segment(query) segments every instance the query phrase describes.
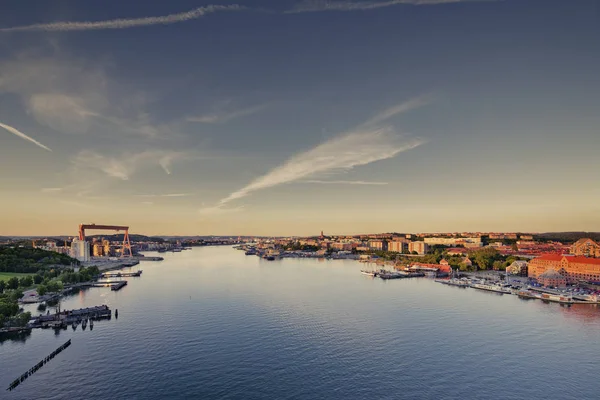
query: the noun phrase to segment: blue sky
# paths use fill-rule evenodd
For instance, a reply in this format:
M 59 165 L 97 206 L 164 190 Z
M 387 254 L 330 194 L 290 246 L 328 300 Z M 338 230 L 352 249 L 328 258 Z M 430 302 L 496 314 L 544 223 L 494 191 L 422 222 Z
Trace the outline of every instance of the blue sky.
M 134 231 L 151 234 L 294 234 L 398 231 L 523 230 L 596 230 L 600 221 L 600 189 L 597 184 L 599 133 L 600 12 L 597 0 L 416 1 L 179 1 L 143 3 L 131 1 L 3 1 L 0 14 L 0 125 L 0 234 L 69 234 L 82 222 L 129 224 Z

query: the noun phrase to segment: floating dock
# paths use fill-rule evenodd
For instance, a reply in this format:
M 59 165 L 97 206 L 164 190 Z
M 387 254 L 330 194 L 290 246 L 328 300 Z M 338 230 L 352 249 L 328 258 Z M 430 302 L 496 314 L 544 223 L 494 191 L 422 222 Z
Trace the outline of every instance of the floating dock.
M 71 345 L 71 339 L 70 339 L 59 347 L 49 355 L 42 360 L 33 367 L 12 382 L 6 390 L 11 391 L 14 389 L 27 379 L 28 377 L 32 375 L 48 362 L 65 349 Z

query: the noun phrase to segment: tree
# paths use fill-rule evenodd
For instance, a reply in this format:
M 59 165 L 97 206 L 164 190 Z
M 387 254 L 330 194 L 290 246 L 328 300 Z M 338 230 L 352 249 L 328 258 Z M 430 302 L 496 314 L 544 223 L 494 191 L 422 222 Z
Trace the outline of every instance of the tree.
M 37 287 L 37 292 L 39 296 L 44 296 L 47 292 L 48 291 L 46 286 L 41 284 Z
M 7 288 L 10 289 L 17 289 L 19 286 L 19 279 L 16 277 L 11 277 L 7 282 Z
M 33 282 L 36 284 L 40 284 L 43 280 L 43 277 L 39 274 L 35 274 L 33 278 Z
M 6 283 L 2 280 L 0 280 L 0 294 L 4 292 L 4 290 L 6 287 Z
M 32 286 L 33 284 L 33 278 L 30 276 L 24 276 L 26 277 L 22 277 L 19 281 L 19 286 L 22 287 L 26 288 Z
M 513 243 L 511 246 L 511 247 L 513 251 L 517 251 L 519 250 L 518 247 L 517 243 Z

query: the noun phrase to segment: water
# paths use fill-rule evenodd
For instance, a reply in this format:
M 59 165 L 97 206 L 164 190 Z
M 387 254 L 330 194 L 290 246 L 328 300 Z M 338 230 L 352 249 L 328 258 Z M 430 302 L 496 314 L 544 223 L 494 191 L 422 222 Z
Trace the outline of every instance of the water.
M 597 361 L 600 355 L 600 309 L 590 306 L 565 307 L 474 290 L 448 287 L 424 278 L 383 282 L 357 273 L 363 265 L 354 261 L 284 260 L 267 262 L 227 247 L 207 247 L 179 253 L 165 253 L 163 262 L 144 262 L 142 278 L 127 278 L 130 284 L 117 293 L 105 288 L 94 288 L 63 300 L 62 307 L 68 309 L 103 304 L 119 310 L 119 318 L 95 323 L 93 331 L 68 328 L 57 335 L 51 330 L 35 330 L 23 341 L 4 341 L 0 346 L 0 398 L 30 400 L 75 398 L 96 399 L 418 399 L 598 399 Z M 2 391 L 16 378 L 71 337 L 72 345 L 12 392 Z

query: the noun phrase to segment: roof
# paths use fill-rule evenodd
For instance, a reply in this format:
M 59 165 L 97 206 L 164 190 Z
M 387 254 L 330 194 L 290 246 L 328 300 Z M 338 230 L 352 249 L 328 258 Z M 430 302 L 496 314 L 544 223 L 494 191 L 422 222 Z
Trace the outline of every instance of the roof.
M 545 253 L 547 254 L 543 254 L 538 257 L 535 258 L 535 260 L 539 260 L 552 261 L 560 261 L 562 260 L 564 256 L 560 254 L 552 253 Z
M 600 265 L 600 258 L 594 258 L 582 256 L 566 256 L 554 253 L 550 254 L 543 254 L 533 260 L 557 261 L 561 261 L 564 257 L 568 263 L 589 264 Z
M 587 242 L 591 242 L 592 244 L 599 245 L 595 241 L 589 238 L 582 238 L 578 240 L 573 244 L 575 245 L 582 244 Z
M 600 265 L 600 258 L 593 258 L 581 256 L 567 256 L 568 262 L 571 263 L 589 264 Z
M 543 279 L 565 279 L 563 275 L 552 269 L 548 269 L 543 273 L 538 276 L 538 279 L 542 278 Z

